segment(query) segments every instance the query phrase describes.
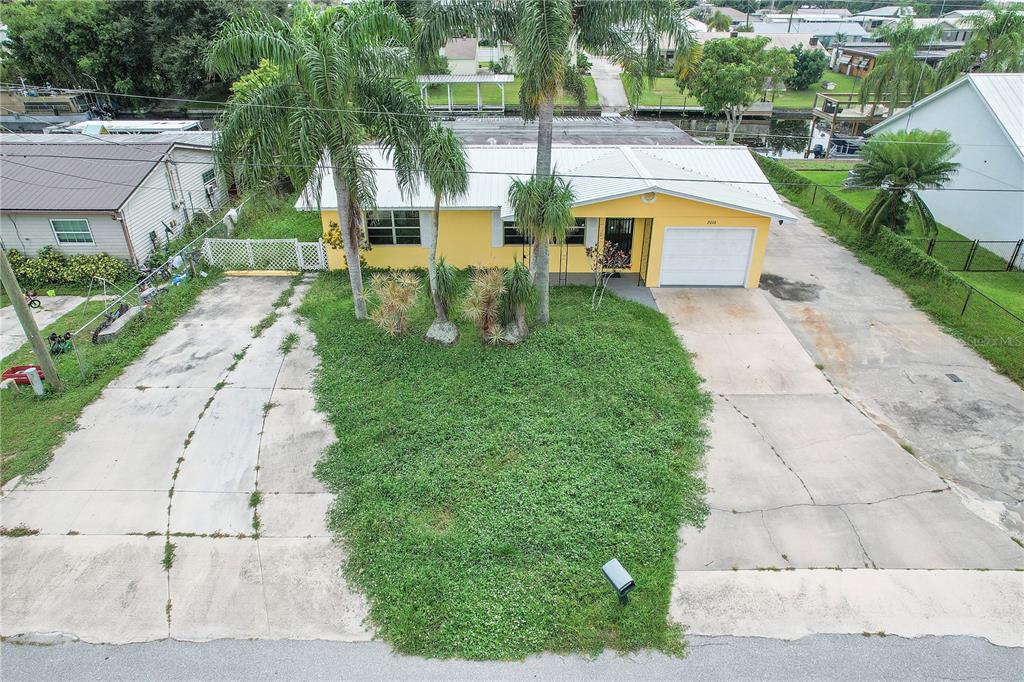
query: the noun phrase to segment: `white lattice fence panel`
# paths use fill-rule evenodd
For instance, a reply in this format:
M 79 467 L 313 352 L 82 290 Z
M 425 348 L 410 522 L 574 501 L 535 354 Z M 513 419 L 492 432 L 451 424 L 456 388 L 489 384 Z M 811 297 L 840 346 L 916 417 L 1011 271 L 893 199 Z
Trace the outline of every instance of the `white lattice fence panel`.
M 298 245 L 298 251 L 300 258 L 300 269 L 305 270 L 323 270 L 327 269 L 327 263 L 325 246 L 321 240 L 317 242 L 300 242 Z
M 275 239 L 255 240 L 208 238 L 205 242 L 202 252 L 207 262 L 214 266 L 227 269 L 262 270 L 326 270 L 326 252 L 322 242 L 312 243 L 302 243 L 292 239 Z

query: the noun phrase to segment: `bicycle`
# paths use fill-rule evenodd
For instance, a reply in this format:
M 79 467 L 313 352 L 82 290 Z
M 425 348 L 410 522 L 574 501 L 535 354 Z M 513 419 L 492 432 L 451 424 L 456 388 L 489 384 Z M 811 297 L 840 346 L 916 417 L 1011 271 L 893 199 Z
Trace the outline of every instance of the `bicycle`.
M 129 306 L 122 302 L 113 312 L 104 312 L 104 319 L 93 331 L 91 335 L 91 339 L 93 343 L 99 343 L 98 339 L 101 332 L 107 328 L 117 319 L 129 311 Z
M 38 293 L 34 291 L 28 290 L 24 292 L 25 301 L 29 308 L 37 309 L 41 308 L 41 301 L 39 300 Z

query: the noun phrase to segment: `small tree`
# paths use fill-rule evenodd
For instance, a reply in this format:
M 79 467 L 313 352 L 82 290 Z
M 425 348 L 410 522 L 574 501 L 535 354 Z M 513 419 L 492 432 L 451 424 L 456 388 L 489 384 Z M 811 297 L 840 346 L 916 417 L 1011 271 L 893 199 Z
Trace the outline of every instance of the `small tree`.
M 828 65 L 828 56 L 820 49 L 806 50 L 799 44 L 792 47 L 790 51 L 794 58 L 794 74 L 785 80 L 786 87 L 791 90 L 806 90 L 819 81 Z
M 707 114 L 723 113 L 727 119 L 728 133 L 727 143 L 733 143 L 736 132 L 746 112 L 757 96 L 774 81 L 783 81 L 793 75 L 793 55 L 783 48 L 764 49 L 770 40 L 765 37 L 751 38 L 737 38 L 715 40 L 705 43 L 698 73 L 692 81 L 691 91 L 698 99 Z
M 587 247 L 586 252 L 595 279 L 595 283 L 591 301 L 592 311 L 600 308 L 608 281 L 617 273 L 628 267 L 630 259 L 629 255 L 617 248 L 615 244 L 606 241 L 602 247 Z
M 391 337 L 405 336 L 408 332 L 408 314 L 418 298 L 420 287 L 420 279 L 409 272 L 392 273 L 375 273 L 370 278 L 368 299 L 372 306 L 369 316 L 371 320 Z
M 855 167 L 848 181 L 852 186 L 875 187 L 879 190 L 863 214 L 859 227 L 866 239 L 873 240 L 884 225 L 898 234 L 905 233 L 910 209 L 918 215 L 925 235 L 933 235 L 937 230 L 935 218 L 918 191 L 939 188 L 951 179 L 960 165 L 951 160 L 959 150 L 951 141 L 947 131 L 928 131 L 916 130 L 878 134 L 862 148 L 863 162 Z
M 510 270 L 506 271 L 504 278 L 505 293 L 502 298 L 503 304 L 503 322 L 505 326 L 504 337 L 507 343 L 517 343 L 525 340 L 528 334 L 528 327 L 526 319 L 526 313 L 527 305 L 533 300 L 536 292 L 532 284 L 528 268 L 517 259 Z

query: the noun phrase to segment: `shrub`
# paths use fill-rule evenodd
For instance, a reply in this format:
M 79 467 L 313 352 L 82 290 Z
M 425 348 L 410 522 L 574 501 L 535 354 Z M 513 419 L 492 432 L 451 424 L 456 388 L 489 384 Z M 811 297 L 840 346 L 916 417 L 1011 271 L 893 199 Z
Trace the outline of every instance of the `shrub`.
M 420 278 L 411 273 L 406 272 L 390 273 L 373 273 L 368 287 L 370 301 L 374 306 L 369 315 L 370 319 L 390 336 L 394 337 L 405 336 L 408 332 L 408 313 L 417 300 L 420 288 Z
M 504 336 L 501 322 L 502 312 L 502 297 L 506 291 L 504 271 L 498 268 L 487 268 L 474 271 L 471 277 L 468 293 L 463 305 L 463 312 L 467 318 L 476 323 L 485 342 L 491 344 L 496 344 L 503 340 Z
M 71 284 L 89 284 L 94 277 L 100 277 L 109 281 L 123 280 L 133 274 L 134 270 L 124 261 L 106 254 L 64 256 L 51 247 L 47 247 L 39 251 L 36 257 L 28 257 L 13 249 L 7 253 L 15 274 L 22 283 L 32 286 Z

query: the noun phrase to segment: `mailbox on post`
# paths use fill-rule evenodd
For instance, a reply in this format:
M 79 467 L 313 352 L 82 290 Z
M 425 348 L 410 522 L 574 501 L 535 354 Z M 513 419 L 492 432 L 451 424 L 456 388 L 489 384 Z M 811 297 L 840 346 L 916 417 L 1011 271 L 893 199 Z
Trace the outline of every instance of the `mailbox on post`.
M 609 582 L 618 595 L 621 603 L 624 605 L 628 604 L 628 593 L 636 587 L 635 582 L 617 559 L 612 559 L 602 567 L 602 571 Z

